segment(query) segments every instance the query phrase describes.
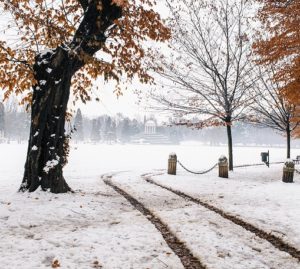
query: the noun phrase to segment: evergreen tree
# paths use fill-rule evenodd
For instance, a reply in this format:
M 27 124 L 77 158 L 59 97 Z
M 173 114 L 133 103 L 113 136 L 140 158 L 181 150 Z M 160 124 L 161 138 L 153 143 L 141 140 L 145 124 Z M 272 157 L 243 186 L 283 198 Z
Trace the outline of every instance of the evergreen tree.
M 75 140 L 82 140 L 80 141 L 84 140 L 83 125 L 83 121 L 82 114 L 80 109 L 78 109 L 75 117 L 74 123 L 75 131 L 74 136 L 73 136 Z
M 0 137 L 2 133 L 3 135 L 5 128 L 5 113 L 4 106 L 1 102 L 0 105 Z
M 122 141 L 127 142 L 129 141 L 130 135 L 130 119 L 126 117 L 123 121 L 122 124 L 121 135 Z
M 100 139 L 100 126 L 101 128 L 100 120 L 98 119 L 94 119 L 92 122 L 91 139 L 94 142 L 98 142 Z

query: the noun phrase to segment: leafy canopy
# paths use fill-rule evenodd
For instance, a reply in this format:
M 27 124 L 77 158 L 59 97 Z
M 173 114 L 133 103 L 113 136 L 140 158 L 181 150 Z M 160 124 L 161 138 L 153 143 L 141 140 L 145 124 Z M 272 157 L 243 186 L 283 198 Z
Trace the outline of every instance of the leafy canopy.
M 300 90 L 300 15 L 300 0 L 258 0 L 262 5 L 259 14 L 259 18 L 263 24 L 264 28 L 261 32 L 260 38 L 254 46 L 255 51 L 259 54 L 260 58 L 259 62 L 263 64 L 275 66 L 277 71 L 273 79 L 282 85 L 282 93 L 288 97 L 291 102 L 295 103 L 299 103 L 300 99 L 299 88 Z
M 100 12 L 104 5 L 119 6 L 122 10 L 122 16 L 109 27 L 105 33 L 105 39 L 98 52 L 93 55 L 81 55 L 85 65 L 73 76 L 72 89 L 76 99 L 80 99 L 84 102 L 91 99 L 91 91 L 92 81 L 102 75 L 106 80 L 111 79 L 120 84 L 122 80 L 131 81 L 136 76 L 142 83 L 148 83 L 152 81 L 149 71 L 149 63 L 153 63 L 155 55 L 151 49 L 145 49 L 145 43 L 149 40 L 162 42 L 170 37 L 170 32 L 158 13 L 154 11 L 155 0 L 26 0 L 0 0 L 0 8 L 10 19 L 5 32 L 15 34 L 14 40 L 0 40 L 0 87 L 5 90 L 6 99 L 12 92 L 26 96 L 23 101 L 30 101 L 31 94 L 29 90 L 35 83 L 33 68 L 36 56 L 46 49 L 54 49 L 60 46 L 68 47 L 75 38 L 80 38 L 77 31 L 91 2 L 95 2 Z M 98 37 L 92 36 L 90 42 L 96 42 Z M 70 53 L 77 53 L 76 48 L 71 48 Z M 120 90 L 117 85 L 116 90 Z

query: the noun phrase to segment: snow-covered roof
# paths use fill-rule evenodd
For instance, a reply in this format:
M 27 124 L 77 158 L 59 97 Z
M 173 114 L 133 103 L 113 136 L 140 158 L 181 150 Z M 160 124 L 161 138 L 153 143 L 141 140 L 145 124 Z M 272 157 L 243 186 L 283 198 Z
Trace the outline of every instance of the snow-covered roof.
M 145 126 L 149 126 L 150 127 L 155 126 L 156 128 L 156 122 L 153 120 L 147 120 L 145 124 Z

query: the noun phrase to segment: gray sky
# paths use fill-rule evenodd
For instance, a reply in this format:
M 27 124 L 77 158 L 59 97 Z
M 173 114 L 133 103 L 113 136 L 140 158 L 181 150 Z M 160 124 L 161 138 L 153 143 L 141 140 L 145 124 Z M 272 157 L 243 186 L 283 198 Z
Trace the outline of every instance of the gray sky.
M 98 115 L 105 114 L 114 115 L 118 113 L 121 113 L 130 117 L 134 117 L 137 114 L 144 115 L 146 112 L 142 105 L 138 105 L 138 100 L 137 96 L 133 91 L 129 90 L 123 90 L 123 96 L 117 97 L 115 93 L 114 94 L 114 89 L 113 85 L 109 84 L 104 85 L 100 82 L 94 82 L 100 86 L 98 90 L 95 95 L 100 99 L 100 102 L 92 101 L 85 104 L 78 102 L 78 105 L 81 109 L 83 114 L 87 115 L 89 117 L 94 117 Z M 135 83 L 132 87 L 133 88 L 139 85 Z

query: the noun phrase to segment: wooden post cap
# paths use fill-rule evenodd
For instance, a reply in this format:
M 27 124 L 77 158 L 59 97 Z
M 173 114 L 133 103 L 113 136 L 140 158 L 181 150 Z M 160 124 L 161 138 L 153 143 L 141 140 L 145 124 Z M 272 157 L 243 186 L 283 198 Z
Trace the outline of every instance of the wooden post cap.
M 284 167 L 286 168 L 290 168 L 294 169 L 295 167 L 295 165 L 293 161 L 292 160 L 288 160 L 284 163 Z
M 176 153 L 170 153 L 169 155 L 169 159 L 177 159 L 177 157 Z
M 221 158 L 218 159 L 219 164 L 227 164 L 228 162 L 227 157 L 223 155 L 219 157 Z

